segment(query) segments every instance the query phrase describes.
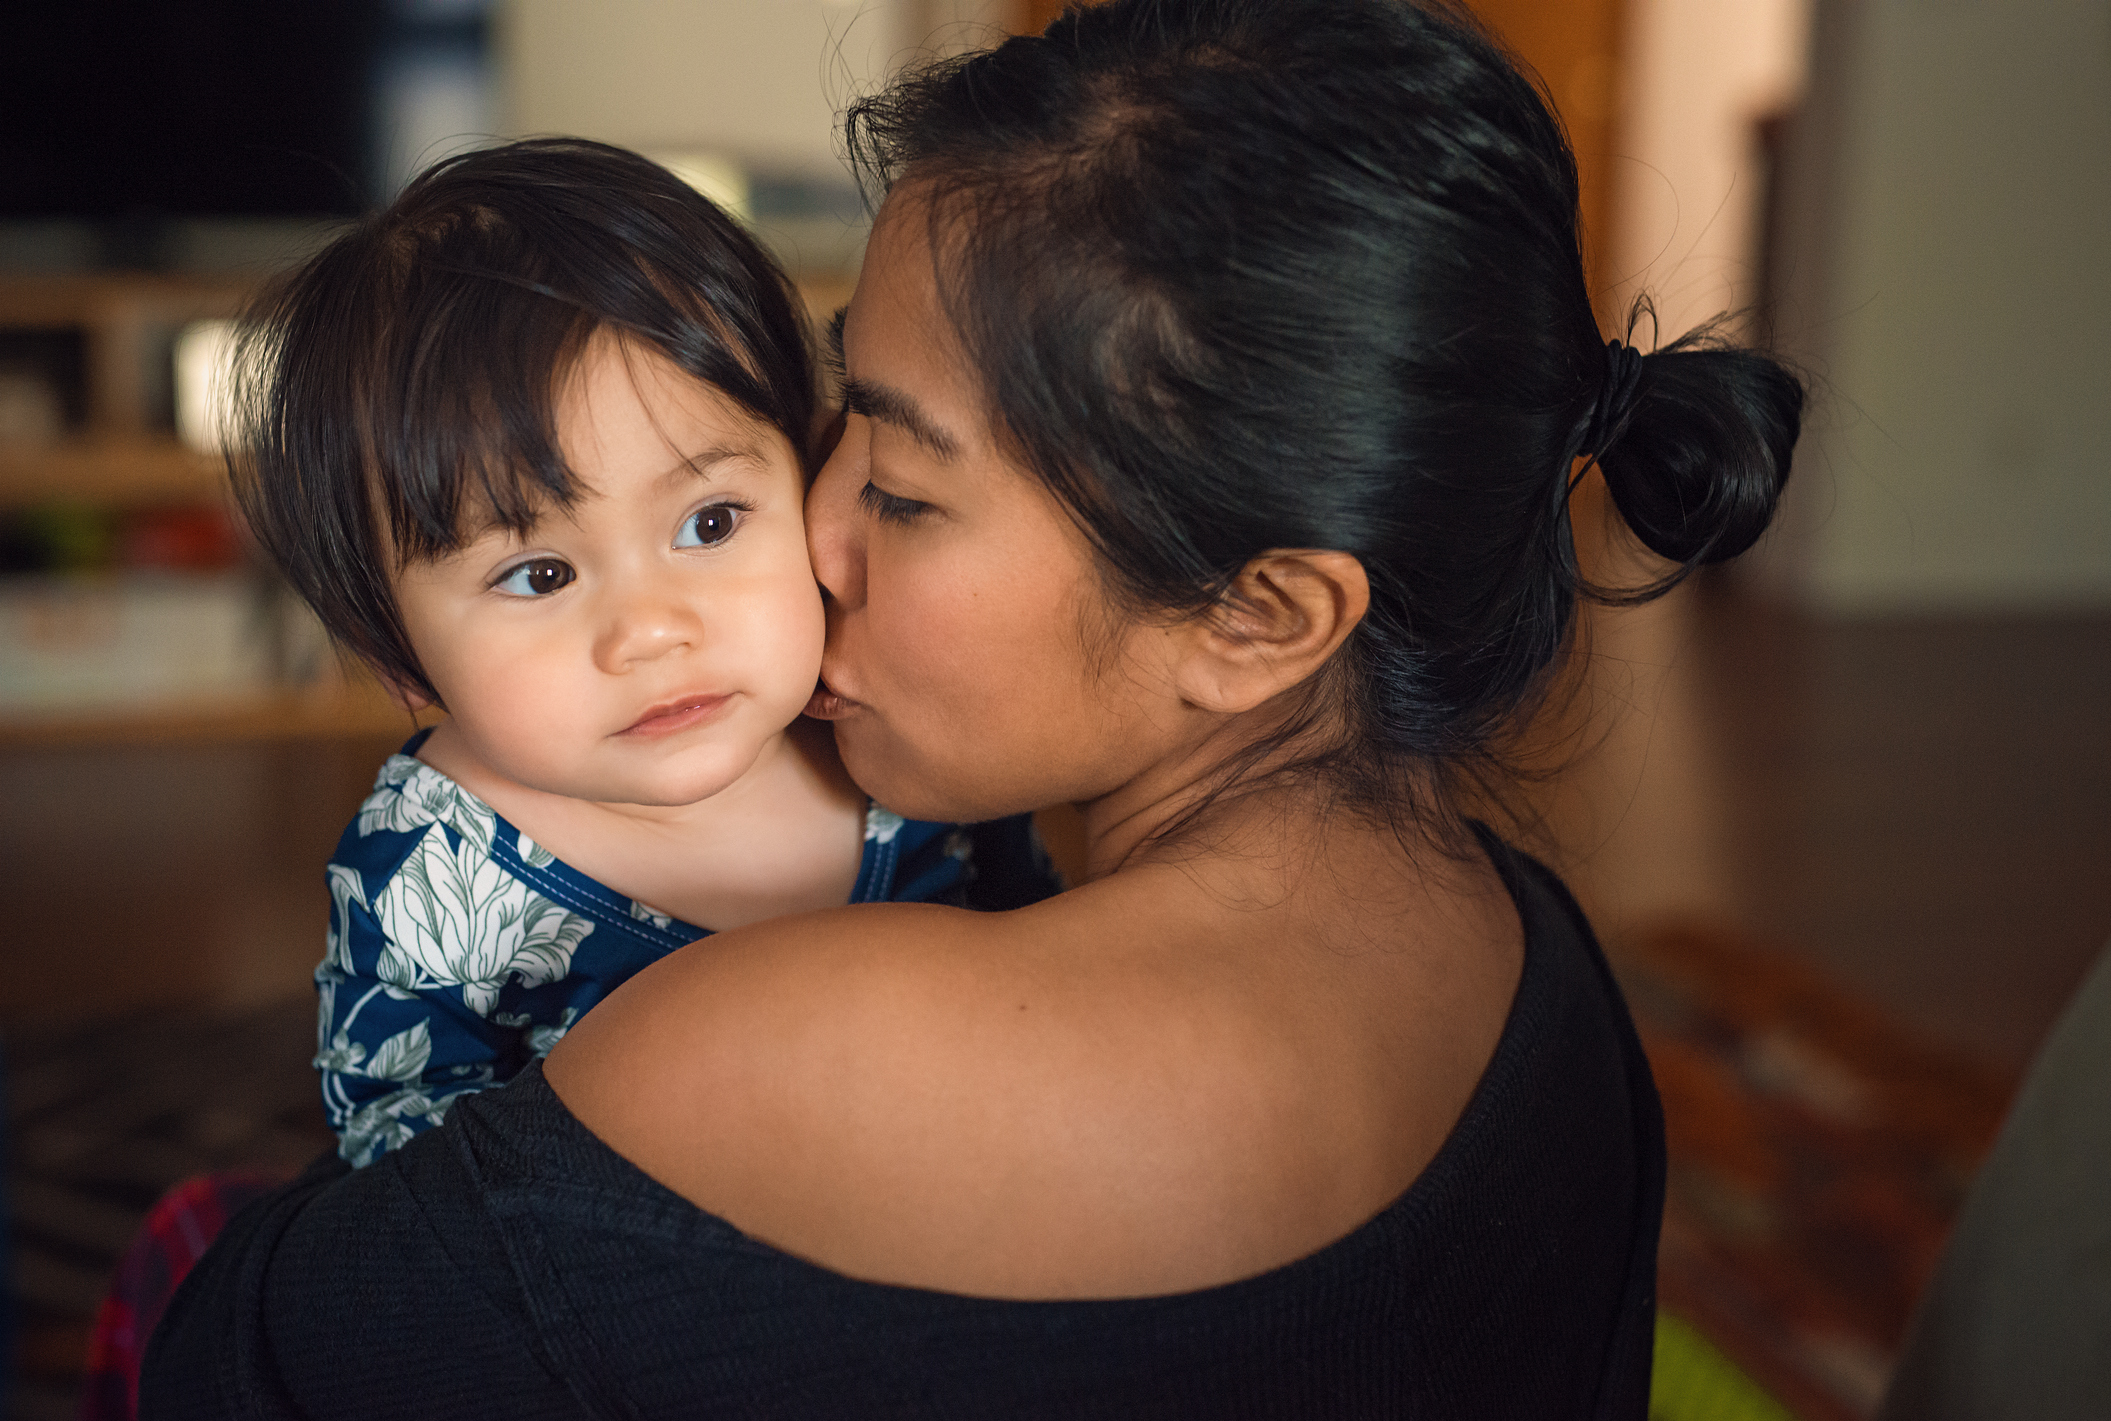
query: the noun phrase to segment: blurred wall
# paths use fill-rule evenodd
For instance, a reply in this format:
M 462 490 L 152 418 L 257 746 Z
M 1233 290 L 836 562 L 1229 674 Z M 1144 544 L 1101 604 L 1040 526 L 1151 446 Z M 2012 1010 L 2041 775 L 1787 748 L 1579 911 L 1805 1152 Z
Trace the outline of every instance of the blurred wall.
M 1772 582 L 1796 599 L 1838 614 L 2111 607 L 2111 3 L 2083 0 L 1817 0 L 1810 101 L 1789 145 L 1779 332 L 1827 384 L 1799 456 L 1788 525 L 1771 555 Z
M 841 174 L 834 131 L 836 110 L 850 98 L 874 86 L 934 17 L 926 0 L 515 0 L 503 0 L 496 17 L 496 51 L 506 132 L 579 134 L 654 152 L 715 150 L 747 163 L 826 177 Z
M 1606 275 L 1612 280 L 1612 299 L 1600 301 L 1605 313 L 1622 317 L 1635 294 L 1646 291 L 1655 300 L 1662 338 L 1670 339 L 1717 315 L 1748 309 L 1761 293 L 1757 258 L 1768 174 L 1756 139 L 1759 122 L 1794 107 L 1805 81 L 1810 0 L 1627 0 L 1621 98 L 1612 169 L 1615 202 Z
M 1721 313 L 1741 311 L 1759 297 L 1757 261 L 1767 171 L 1756 138 L 1759 121 L 1795 103 L 1804 79 L 1808 0 L 1625 0 L 1621 26 L 1618 110 L 1608 150 L 1612 197 L 1606 245 L 1595 267 L 1597 305 L 1610 334 L 1624 334 L 1627 305 L 1643 291 L 1657 303 L 1657 330 L 1643 322 L 1635 338 L 1647 349 Z M 1538 796 L 1560 848 L 1562 870 L 1609 942 L 1617 942 L 1672 918 L 1736 919 L 1737 865 L 1722 807 L 1729 783 L 1703 702 L 1707 689 L 1694 656 L 1691 590 L 1636 608 L 1584 607 L 1580 621 L 1576 693 L 1540 731 L 1564 770 Z M 1579 550 L 1595 580 L 1638 586 L 1661 572 L 1612 527 L 1603 486 L 1593 478 L 1573 501 Z

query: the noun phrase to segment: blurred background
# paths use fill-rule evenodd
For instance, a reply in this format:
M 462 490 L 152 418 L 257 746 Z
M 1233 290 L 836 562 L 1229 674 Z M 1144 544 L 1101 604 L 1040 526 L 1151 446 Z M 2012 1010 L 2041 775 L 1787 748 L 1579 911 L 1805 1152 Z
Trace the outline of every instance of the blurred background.
M 1566 120 L 1583 171 L 1586 259 L 1607 335 L 1627 335 L 1635 297 L 1653 297 L 1643 347 L 1713 318 L 1796 359 L 1816 388 L 1782 523 L 1748 562 L 1640 610 L 1589 614 L 1566 698 L 1531 738 L 1550 851 L 1588 904 L 1628 985 L 1667 1099 L 1674 1163 L 1663 1294 L 1699 1356 L 1760 1415 L 1866 1416 L 2007 1095 L 2111 927 L 2111 0 L 1479 0 L 1474 9 L 1538 74 Z M 142 1207 L 179 1175 L 208 1167 L 293 1165 L 327 1142 L 307 1065 L 310 989 L 328 908 L 319 868 L 379 763 L 411 727 L 252 563 L 222 501 L 216 385 L 230 320 L 251 291 L 440 156 L 511 135 L 573 132 L 640 148 L 733 208 L 771 245 L 824 314 L 848 296 L 866 225 L 832 128 L 839 107 L 902 63 L 1044 24 L 1059 7 L 1040 0 L 101 0 L 14 9 L 0 56 L 0 1004 L 9 1080 L 15 1416 L 72 1415 L 94 1309 Z M 1578 493 L 1582 544 L 1602 572 L 1639 569 L 1590 484 Z

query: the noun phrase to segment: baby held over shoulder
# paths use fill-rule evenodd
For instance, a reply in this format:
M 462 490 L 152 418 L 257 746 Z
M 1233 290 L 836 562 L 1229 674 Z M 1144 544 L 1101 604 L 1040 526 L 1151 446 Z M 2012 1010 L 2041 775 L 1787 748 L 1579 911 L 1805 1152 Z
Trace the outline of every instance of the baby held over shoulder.
M 869 802 L 840 768 L 827 727 L 800 717 L 816 687 L 825 627 L 801 518 L 815 396 L 802 319 L 786 281 L 746 234 L 703 197 L 637 155 L 585 142 L 545 139 L 448 159 L 296 273 L 254 314 L 246 369 L 253 426 L 235 470 L 237 496 L 259 541 L 336 637 L 412 706 L 446 713 L 387 762 L 327 868 L 333 910 L 320 990 L 318 1071 L 342 1155 L 362 1165 L 440 1121 L 454 1097 L 509 1080 L 627 977 L 706 932 L 853 901 L 957 899 L 971 874 L 966 830 L 908 822 Z

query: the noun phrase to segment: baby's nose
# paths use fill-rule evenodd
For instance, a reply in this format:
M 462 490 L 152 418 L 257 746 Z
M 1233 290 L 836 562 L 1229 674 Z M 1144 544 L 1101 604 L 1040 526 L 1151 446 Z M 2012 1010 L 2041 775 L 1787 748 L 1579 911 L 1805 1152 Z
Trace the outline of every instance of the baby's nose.
M 607 674 L 620 674 L 636 665 L 658 659 L 679 649 L 700 649 L 704 640 L 704 620 L 689 600 L 663 587 L 632 587 L 615 597 L 595 643 L 595 662 Z

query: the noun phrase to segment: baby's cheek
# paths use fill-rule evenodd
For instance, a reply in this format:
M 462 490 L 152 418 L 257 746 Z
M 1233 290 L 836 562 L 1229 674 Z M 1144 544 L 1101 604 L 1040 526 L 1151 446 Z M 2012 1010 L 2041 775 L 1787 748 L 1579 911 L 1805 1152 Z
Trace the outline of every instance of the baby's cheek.
M 803 707 L 818 678 L 826 631 L 825 618 L 819 590 L 810 577 L 785 578 L 767 590 L 752 620 L 747 658 L 754 673 L 779 694 Z

